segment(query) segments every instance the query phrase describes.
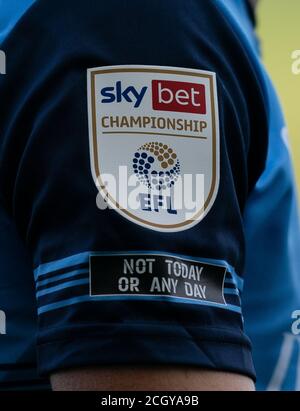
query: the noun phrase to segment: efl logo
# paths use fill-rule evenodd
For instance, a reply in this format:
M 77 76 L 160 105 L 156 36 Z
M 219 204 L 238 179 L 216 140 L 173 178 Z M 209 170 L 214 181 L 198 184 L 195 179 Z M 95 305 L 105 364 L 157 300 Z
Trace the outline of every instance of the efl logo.
M 164 111 L 179 112 L 200 114 L 204 115 L 207 113 L 206 108 L 205 86 L 201 84 L 185 82 L 158 80 L 153 80 L 152 83 L 153 105 L 153 110 Z

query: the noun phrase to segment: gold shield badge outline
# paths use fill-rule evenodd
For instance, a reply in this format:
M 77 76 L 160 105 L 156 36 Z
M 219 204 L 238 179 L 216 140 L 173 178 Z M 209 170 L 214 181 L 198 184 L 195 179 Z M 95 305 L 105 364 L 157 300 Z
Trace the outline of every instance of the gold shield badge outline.
M 219 184 L 219 143 L 219 119 L 216 77 L 215 73 L 200 70 L 183 68 L 152 66 L 149 69 L 148 66 L 112 66 L 92 68 L 87 70 L 88 108 L 89 130 L 91 168 L 94 181 L 102 196 L 109 200 L 114 206 L 116 211 L 131 221 L 144 227 L 158 231 L 173 232 L 186 230 L 198 224 L 208 213 L 213 205 L 218 192 Z M 203 207 L 191 218 L 181 223 L 165 225 L 153 223 L 136 216 L 128 210 L 122 208 L 106 189 L 101 177 L 101 172 L 97 139 L 96 102 L 96 89 L 95 84 L 96 76 L 100 74 L 119 73 L 134 73 L 148 73 L 171 74 L 205 78 L 209 80 L 210 87 L 210 91 L 212 130 L 212 179 L 209 193 Z

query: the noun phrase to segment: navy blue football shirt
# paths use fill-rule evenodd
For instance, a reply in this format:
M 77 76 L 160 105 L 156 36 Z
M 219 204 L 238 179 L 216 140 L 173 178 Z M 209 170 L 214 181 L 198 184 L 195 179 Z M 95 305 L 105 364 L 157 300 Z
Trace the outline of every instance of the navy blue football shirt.
M 71 367 L 122 364 L 156 364 L 183 365 L 243 374 L 257 380 L 257 389 L 297 389 L 298 337 L 291 333 L 292 313 L 299 308 L 299 231 L 296 197 L 284 121 L 277 98 L 260 60 L 253 18 L 248 3 L 243 0 L 214 1 L 184 0 L 72 1 L 36 1 L 0 2 L 0 44 L 7 56 L 7 74 L 0 77 L 0 319 L 0 387 L 6 389 L 46 389 L 50 373 Z M 181 185 L 185 194 L 197 194 L 181 204 L 178 200 Z

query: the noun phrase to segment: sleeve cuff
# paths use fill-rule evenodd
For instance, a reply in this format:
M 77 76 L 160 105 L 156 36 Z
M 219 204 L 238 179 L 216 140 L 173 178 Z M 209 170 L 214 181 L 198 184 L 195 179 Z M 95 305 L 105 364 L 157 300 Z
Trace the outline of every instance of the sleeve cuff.
M 58 370 L 89 366 L 118 365 L 176 365 L 195 366 L 205 369 L 236 373 L 248 376 L 255 381 L 256 377 L 251 354 L 251 344 L 245 335 L 234 330 L 213 328 L 209 330 L 196 327 L 188 327 L 184 329 L 171 326 L 154 326 L 120 324 L 116 325 L 105 325 L 101 327 L 101 331 L 87 330 L 85 335 L 79 335 L 75 337 L 65 337 L 52 342 L 40 343 L 38 347 L 38 354 L 39 374 L 48 375 Z M 61 334 L 66 334 L 65 329 Z

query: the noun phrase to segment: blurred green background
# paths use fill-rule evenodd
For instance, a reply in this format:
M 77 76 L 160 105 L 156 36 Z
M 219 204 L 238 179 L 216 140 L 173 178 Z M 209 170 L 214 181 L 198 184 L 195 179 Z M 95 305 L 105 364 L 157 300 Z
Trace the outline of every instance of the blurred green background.
M 280 97 L 286 117 L 292 151 L 295 170 L 298 183 L 298 187 L 300 187 L 300 74 L 296 75 L 292 73 L 292 65 L 293 61 L 291 55 L 294 50 L 300 50 L 300 0 L 260 0 L 258 8 L 258 26 L 262 49 L 264 62 L 274 82 Z

